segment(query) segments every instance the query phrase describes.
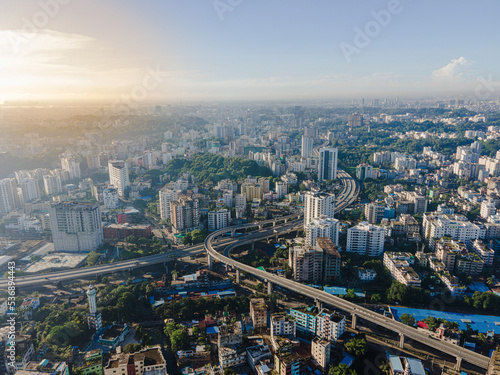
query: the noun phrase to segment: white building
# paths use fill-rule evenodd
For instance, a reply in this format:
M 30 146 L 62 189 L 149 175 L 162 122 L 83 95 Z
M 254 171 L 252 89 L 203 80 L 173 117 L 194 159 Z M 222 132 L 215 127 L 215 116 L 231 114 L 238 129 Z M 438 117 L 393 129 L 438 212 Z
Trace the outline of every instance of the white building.
M 286 183 L 282 181 L 277 181 L 276 183 L 276 187 L 277 199 L 279 200 L 284 199 L 288 192 L 287 189 L 287 183 Z
M 159 191 L 159 197 L 160 215 L 162 220 L 167 220 L 171 219 L 171 202 L 176 201 L 178 198 L 181 191 L 177 190 L 170 189 L 170 188 L 165 187 Z
M 338 246 L 339 233 L 340 221 L 334 218 L 329 218 L 322 214 L 319 218 L 315 218 L 311 220 L 309 224 L 304 226 L 304 229 L 306 233 L 306 246 L 311 246 L 311 247 L 316 245 L 316 239 L 319 237 L 327 237 L 331 239 L 334 245 Z
M 98 205 L 86 204 L 64 203 L 53 204 L 49 209 L 50 224 L 55 251 L 60 252 L 89 252 L 97 249 L 103 240 L 103 233 L 100 210 Z
M 76 159 L 72 157 L 62 157 L 61 160 L 62 169 L 68 172 L 69 174 L 69 179 L 81 179 L 80 162 L 76 161 Z
M 495 203 L 491 201 L 486 200 L 481 203 L 480 214 L 481 218 L 486 219 L 490 216 L 495 215 L 496 213 L 496 208 Z
M 39 189 L 38 182 L 35 178 L 24 178 L 18 187 L 19 198 L 21 202 L 26 203 L 40 198 L 40 193 Z
M 358 268 L 358 278 L 363 282 L 373 281 L 377 277 L 377 273 L 374 269 Z
M 371 165 L 365 164 L 361 164 L 357 166 L 356 171 L 356 178 L 359 180 L 364 180 L 369 178 L 373 178 L 373 168 Z
M 103 190 L 103 202 L 106 209 L 114 209 L 118 208 L 119 203 L 118 190 L 114 188 L 108 188 Z
M 330 341 L 316 337 L 311 341 L 311 355 L 314 360 L 324 370 L 328 369 L 331 359 L 331 345 Z
M 472 241 L 476 239 L 484 239 L 486 235 L 486 227 L 477 225 L 469 222 L 465 216 L 456 214 L 444 214 L 439 212 L 424 214 L 423 223 L 424 236 L 429 242 L 431 248 L 434 249 L 436 240 L 448 235 L 454 240 L 463 241 L 467 246 Z
M 47 195 L 54 195 L 58 194 L 62 192 L 62 184 L 60 176 L 54 175 L 45 175 L 44 177 L 43 175 L 44 187 L 45 191 Z
M 346 252 L 354 252 L 362 255 L 373 256 L 378 256 L 382 254 L 384 249 L 385 234 L 385 230 L 381 227 L 370 224 L 366 222 L 362 222 L 354 227 L 348 229 Z
M 214 231 L 225 228 L 229 226 L 231 221 L 231 214 L 229 210 L 225 209 L 224 210 L 216 211 L 210 211 L 208 214 L 208 227 L 209 231 Z
M 327 148 L 321 148 L 320 151 L 319 166 L 318 175 L 318 179 L 320 182 L 325 180 L 336 179 L 337 177 L 337 169 L 338 153 L 338 149 L 329 147 Z
M 401 253 L 387 252 L 384 253 L 383 262 L 384 266 L 388 269 L 394 279 L 403 284 L 408 286 L 421 287 L 421 279 L 411 266 L 414 264 L 414 256 L 409 253 Z
M 318 218 L 323 215 L 329 218 L 334 218 L 335 200 L 335 196 L 336 195 L 317 191 L 311 191 L 305 193 L 305 202 L 304 225 L 306 226 L 310 224 L 312 220 Z
M 223 198 L 224 205 L 230 209 L 233 207 L 233 190 L 224 190 L 223 194 Z
M 244 194 L 236 194 L 235 199 L 235 204 L 236 216 L 237 218 L 241 218 L 245 215 L 246 207 L 246 195 Z
M 12 178 L 6 178 L 1 180 L 0 181 L 0 214 L 6 214 L 20 207 L 20 203 L 19 196 L 17 190 L 18 187 L 16 179 Z
M 124 191 L 125 193 L 126 188 L 130 186 L 128 165 L 125 161 L 121 160 L 111 160 L 108 162 L 109 176 L 110 180 L 110 184 L 115 187 L 118 191 L 119 196 L 124 196 Z
M 342 315 L 335 312 L 332 313 L 326 310 L 322 310 L 316 317 L 316 336 L 331 342 L 336 342 L 345 331 L 346 320 L 345 316 Z

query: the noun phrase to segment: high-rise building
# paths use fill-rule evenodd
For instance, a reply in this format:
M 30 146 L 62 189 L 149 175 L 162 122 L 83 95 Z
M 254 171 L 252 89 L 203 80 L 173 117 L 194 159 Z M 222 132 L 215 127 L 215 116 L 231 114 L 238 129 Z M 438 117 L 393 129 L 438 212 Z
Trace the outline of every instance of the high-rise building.
M 348 127 L 352 129 L 361 127 L 363 124 L 363 115 L 356 113 L 352 114 L 351 113 L 348 117 Z
M 100 155 L 96 154 L 94 155 L 88 155 L 87 158 L 87 163 L 88 169 L 92 170 L 94 169 L 98 169 L 102 166 L 101 165 Z
M 305 194 L 305 202 L 304 225 L 306 226 L 310 224 L 312 220 L 318 218 L 323 215 L 329 218 L 334 218 L 335 199 L 335 195 L 333 194 L 316 191 L 310 191 Z
M 24 178 L 20 184 L 18 189 L 19 199 L 24 203 L 26 203 L 40 198 L 40 194 L 39 187 L 37 180 L 33 178 Z
M 277 181 L 276 184 L 276 189 L 277 199 L 280 200 L 284 198 L 287 195 L 288 191 L 288 184 L 282 181 Z
M 75 158 L 71 157 L 62 157 L 61 160 L 62 169 L 68 172 L 69 174 L 69 179 L 77 179 L 81 178 L 80 163 Z
M 319 181 L 332 180 L 337 179 L 337 170 L 338 152 L 337 148 L 328 147 L 326 148 L 321 148 L 320 151 L 318 178 Z
M 96 250 L 103 240 L 103 233 L 100 210 L 98 205 L 94 204 L 59 203 L 51 205 L 49 210 L 51 231 L 55 250 L 65 252 L 88 252 Z
M 222 199 L 224 203 L 224 205 L 230 209 L 233 207 L 233 190 L 224 190 Z
M 340 277 L 340 262 L 341 258 L 336 247 L 329 238 L 321 237 L 317 239 L 315 246 L 311 248 L 307 247 L 298 247 L 290 248 L 289 253 L 289 265 L 292 270 L 293 279 L 300 282 L 321 283 L 326 283 Z
M 6 178 L 1 180 L 0 181 L 0 214 L 6 214 L 20 207 L 20 203 L 19 196 L 17 190 L 18 189 L 17 182 L 15 178 Z
M 62 182 L 60 177 L 56 175 L 45 175 L 43 177 L 45 193 L 48 195 L 54 195 L 58 194 L 62 192 Z
M 247 202 L 251 202 L 255 199 L 262 199 L 263 193 L 262 187 L 260 184 L 256 184 L 244 183 L 241 186 L 241 195 L 245 195 Z
M 103 198 L 103 202 L 106 209 L 114 209 L 118 208 L 119 201 L 118 190 L 115 188 L 110 187 L 103 190 L 102 196 Z
M 374 256 L 378 256 L 382 254 L 384 249 L 385 234 L 385 230 L 381 227 L 370 224 L 366 222 L 362 222 L 354 227 L 348 229 L 347 242 L 346 250 L 349 252 L 354 252 L 361 255 Z
M 109 160 L 108 164 L 110 183 L 113 186 L 117 189 L 120 196 L 124 196 L 124 191 L 125 193 L 126 188 L 130 186 L 128 165 L 125 161 L 121 160 Z
M 371 202 L 373 203 L 366 204 L 365 207 L 365 213 L 364 211 L 365 217 L 367 222 L 371 224 L 377 224 L 381 222 L 384 217 L 385 211 L 385 206 L 386 205 L 375 202 Z
M 224 210 L 216 211 L 210 211 L 208 214 L 208 227 L 209 231 L 213 231 L 221 229 L 228 227 L 231 221 L 231 214 L 229 210 L 225 209 Z
M 316 361 L 323 370 L 327 370 L 331 360 L 331 345 L 330 341 L 316 337 L 311 341 L 311 354 L 312 358 Z
M 176 201 L 178 198 L 181 191 L 177 190 L 170 189 L 170 188 L 165 187 L 159 191 L 159 197 L 160 215 L 162 220 L 171 220 L 171 202 Z
M 485 219 L 496 214 L 496 207 L 494 201 L 485 200 L 481 203 L 480 214 L 481 218 Z
M 357 179 L 362 181 L 368 178 L 373 178 L 373 168 L 371 165 L 365 164 L 361 164 L 357 166 L 356 171 L 356 177 Z
M 267 177 L 260 177 L 258 180 L 258 185 L 260 185 L 262 190 L 262 194 L 268 193 L 270 190 L 270 179 Z
M 194 229 L 200 226 L 200 222 L 199 203 L 198 199 L 193 199 L 186 196 L 180 196 L 177 201 L 171 201 L 171 220 L 172 224 L 176 231 L 182 231 Z
M 97 308 L 97 290 L 91 285 L 89 285 L 89 289 L 87 290 L 87 294 L 89 302 L 89 312 L 87 316 L 89 328 L 98 331 L 102 330 L 102 318 L 100 313 Z
M 316 328 L 316 336 L 327 340 L 331 342 L 336 342 L 339 338 L 345 331 L 345 316 L 339 314 L 335 312 L 331 312 L 326 310 L 323 310 L 318 313 L 317 317 Z
M 318 218 L 312 219 L 310 223 L 304 226 L 304 228 L 306 235 L 306 245 L 311 247 L 316 245 L 316 239 L 319 237 L 325 237 L 330 238 L 334 245 L 338 246 L 339 230 L 340 224 L 339 220 L 322 215 Z
M 314 140 L 312 137 L 310 137 L 303 135 L 302 138 L 301 152 L 301 156 L 305 158 L 309 158 L 312 154 L 313 150 Z
M 235 202 L 236 218 L 241 218 L 245 215 L 246 207 L 246 195 L 244 194 L 236 194 L 235 197 Z

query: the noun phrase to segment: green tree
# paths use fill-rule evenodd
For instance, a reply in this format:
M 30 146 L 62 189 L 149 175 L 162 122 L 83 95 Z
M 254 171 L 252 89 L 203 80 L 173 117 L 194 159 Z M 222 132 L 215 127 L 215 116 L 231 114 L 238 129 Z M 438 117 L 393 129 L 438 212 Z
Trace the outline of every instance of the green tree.
M 123 351 L 125 353 L 133 353 L 138 351 L 141 350 L 141 346 L 140 344 L 136 344 L 130 343 L 126 345 L 125 344 Z
M 387 291 L 387 300 L 393 303 L 397 302 L 399 303 L 403 303 L 406 299 L 407 288 L 404 284 L 394 281 L 391 285 Z
M 345 345 L 347 352 L 356 356 L 363 356 L 366 354 L 367 350 L 367 342 L 365 338 L 353 338 L 345 344 Z
M 96 265 L 100 257 L 100 254 L 94 251 L 93 251 L 88 254 L 86 262 L 87 264 L 87 266 L 91 266 Z
M 332 366 L 329 368 L 328 375 L 357 375 L 357 373 L 354 369 L 350 369 L 346 364 L 340 364 L 336 366 Z
M 414 316 L 407 313 L 405 313 L 401 315 L 400 320 L 403 324 L 414 327 L 416 323 L 416 320 Z
M 180 350 L 185 347 L 188 342 L 187 331 L 184 327 L 171 332 L 173 333 L 170 336 L 170 340 L 172 349 L 174 352 Z
M 382 302 L 382 298 L 380 294 L 373 294 L 371 297 L 371 302 L 375 304 L 380 304 Z

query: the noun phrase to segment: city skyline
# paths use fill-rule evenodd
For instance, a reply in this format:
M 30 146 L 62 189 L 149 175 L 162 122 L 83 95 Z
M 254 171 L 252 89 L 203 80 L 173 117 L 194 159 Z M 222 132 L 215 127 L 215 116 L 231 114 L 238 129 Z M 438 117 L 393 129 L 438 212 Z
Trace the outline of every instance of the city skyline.
M 419 2 L 400 0 L 347 3 L 319 1 L 313 5 L 297 1 L 256 2 L 219 0 L 199 2 L 195 5 L 177 1 L 138 3 L 114 0 L 106 3 L 53 0 L 49 1 L 28 1 L 10 4 L 0 18 L 0 104 L 23 102 L 65 103 L 72 102 L 112 102 L 132 100 L 141 103 L 192 101 L 295 100 L 349 99 L 353 97 L 378 98 L 397 96 L 418 97 L 440 95 L 489 98 L 498 97 L 498 53 L 493 47 L 499 26 L 493 19 L 500 5 L 491 1 L 474 4 L 465 1 Z M 465 20 L 474 27 L 464 27 Z

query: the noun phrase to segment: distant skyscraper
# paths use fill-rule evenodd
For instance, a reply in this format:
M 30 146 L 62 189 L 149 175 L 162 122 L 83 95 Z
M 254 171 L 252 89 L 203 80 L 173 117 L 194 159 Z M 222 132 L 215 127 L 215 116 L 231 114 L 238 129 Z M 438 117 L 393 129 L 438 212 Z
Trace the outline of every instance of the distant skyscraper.
M 360 114 L 356 113 L 348 116 L 348 124 L 349 128 L 358 128 L 362 126 L 363 124 L 363 116 Z
M 320 182 L 325 180 L 336 179 L 337 177 L 337 169 L 338 153 L 338 149 L 329 147 L 327 148 L 320 148 L 320 159 L 319 164 L 318 179 Z
M 124 196 L 124 193 L 127 187 L 130 186 L 128 166 L 126 162 L 122 160 L 109 160 L 108 164 L 110 183 L 112 185 L 117 189 L 120 196 Z
M 17 190 L 17 183 L 16 179 L 12 178 L 6 178 L 1 180 L 0 181 L 0 214 L 6 214 L 20 207 L 20 203 L 19 196 Z
M 166 188 L 161 189 L 159 194 L 160 214 L 162 220 L 171 220 L 171 207 L 170 203 L 177 200 L 181 190 L 176 190 L 164 187 Z
M 71 157 L 63 157 L 65 158 L 61 158 L 61 161 L 62 169 L 68 172 L 69 174 L 69 179 L 77 179 L 81 178 L 80 164 L 75 158 Z
M 40 198 L 40 193 L 38 183 L 36 179 L 32 178 L 25 178 L 21 183 L 18 189 L 20 200 L 24 203 L 26 203 Z
M 62 192 L 62 184 L 60 176 L 54 175 L 45 175 L 44 177 L 43 175 L 44 187 L 45 191 L 47 195 L 53 195 L 58 194 Z
M 87 163 L 88 169 L 99 169 L 101 166 L 100 156 L 98 155 L 91 155 L 87 156 Z
M 305 158 L 307 158 L 311 156 L 313 151 L 313 147 L 314 139 L 310 137 L 303 135 L 302 137 L 302 141 L 301 156 Z
M 49 210 L 51 231 L 55 250 L 66 252 L 88 252 L 96 250 L 103 240 L 103 231 L 101 221 L 101 213 L 98 205 L 69 203 L 58 203 L 51 206 Z

